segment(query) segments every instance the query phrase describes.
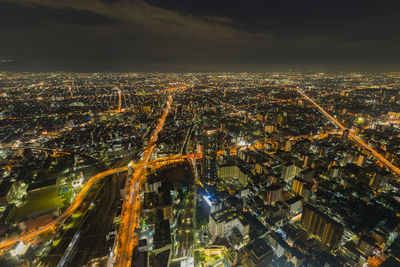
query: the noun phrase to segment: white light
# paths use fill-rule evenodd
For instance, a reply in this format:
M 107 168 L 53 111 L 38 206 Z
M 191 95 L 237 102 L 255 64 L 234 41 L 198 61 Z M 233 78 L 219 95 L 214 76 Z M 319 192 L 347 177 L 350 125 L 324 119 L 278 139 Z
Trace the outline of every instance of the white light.
M 20 254 L 23 250 L 25 246 L 23 242 L 19 242 L 16 247 L 15 249 L 11 250 L 10 251 L 11 256 L 15 256 Z
M 247 145 L 245 141 L 243 140 L 239 142 L 238 145 L 239 146 L 246 146 Z
M 212 206 L 212 203 L 209 198 L 211 197 L 209 196 L 203 196 L 203 198 L 210 207 Z

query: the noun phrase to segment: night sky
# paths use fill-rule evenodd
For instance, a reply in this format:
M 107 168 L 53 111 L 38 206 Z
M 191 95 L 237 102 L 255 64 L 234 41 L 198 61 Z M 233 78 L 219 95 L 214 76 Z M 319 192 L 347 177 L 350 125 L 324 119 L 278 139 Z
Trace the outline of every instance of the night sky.
M 389 3 L 394 1 L 279 1 L 173 0 L 0 0 L 0 70 L 27 71 L 172 71 L 176 72 L 195 71 L 254 71 L 258 72 L 294 70 L 313 71 L 400 71 L 400 4 Z

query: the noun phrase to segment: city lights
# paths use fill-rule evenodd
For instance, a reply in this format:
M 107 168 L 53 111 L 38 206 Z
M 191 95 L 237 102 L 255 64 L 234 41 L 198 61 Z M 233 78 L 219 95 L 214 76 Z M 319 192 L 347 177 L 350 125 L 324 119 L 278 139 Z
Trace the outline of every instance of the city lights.
M 400 242 L 396 233 L 400 220 L 399 195 L 399 130 L 398 91 L 393 84 L 400 84 L 400 74 L 379 74 L 271 73 L 247 74 L 227 73 L 223 75 L 204 73 L 77 74 L 61 73 L 33 74 L 10 73 L 4 84 L 0 105 L 2 131 L 0 147 L 2 158 L 0 193 L 0 230 L 4 231 L 0 243 L 4 262 L 29 262 L 34 265 L 49 266 L 95 265 L 100 266 L 140 266 L 146 260 L 168 264 L 198 266 L 240 263 L 244 266 L 280 266 L 287 263 L 296 264 L 300 261 L 341 265 L 356 263 L 377 266 L 397 261 L 396 247 Z

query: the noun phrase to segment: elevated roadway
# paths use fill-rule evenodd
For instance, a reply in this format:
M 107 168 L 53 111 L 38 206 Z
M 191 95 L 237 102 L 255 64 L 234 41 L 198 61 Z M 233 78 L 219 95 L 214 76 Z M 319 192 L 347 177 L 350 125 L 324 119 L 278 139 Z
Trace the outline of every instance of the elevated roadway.
M 141 187 L 145 180 L 145 171 L 143 166 L 135 167 L 135 170 L 131 178 L 127 180 L 125 190 L 127 194 L 124 200 L 122 209 L 121 222 L 118 232 L 114 254 L 114 266 L 131 266 L 131 259 L 134 247 L 137 245 L 137 238 L 135 235 L 135 231 L 138 225 L 140 208 L 139 193 Z M 160 119 L 155 129 L 149 139 L 148 143 L 153 144 L 149 148 L 145 150 L 138 164 L 145 164 L 149 162 L 155 150 L 159 132 L 162 130 L 172 102 L 172 96 L 169 95 L 167 104 Z

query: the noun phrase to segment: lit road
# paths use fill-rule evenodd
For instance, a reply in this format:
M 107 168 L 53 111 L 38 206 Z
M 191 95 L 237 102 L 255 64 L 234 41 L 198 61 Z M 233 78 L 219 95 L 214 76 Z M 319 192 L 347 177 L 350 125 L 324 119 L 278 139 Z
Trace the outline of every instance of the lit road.
M 333 123 L 343 130 L 348 130 L 349 132 L 349 137 L 355 141 L 358 144 L 364 148 L 372 153 L 379 161 L 390 169 L 395 173 L 400 176 L 400 169 L 391 163 L 384 157 L 358 137 L 354 134 L 348 129 L 341 124 L 333 117 L 328 113 L 319 105 L 313 100 L 303 93 L 300 89 L 296 88 L 299 93 L 307 100 L 313 104 L 316 107 Z
M 132 238 L 138 217 L 138 213 L 140 209 L 140 201 L 133 201 L 139 196 L 137 195 L 139 187 L 135 185 L 137 180 L 141 184 L 144 180 L 143 167 L 159 168 L 166 165 L 184 161 L 185 159 L 202 158 L 202 154 L 198 153 L 183 155 L 174 155 L 149 161 L 151 154 L 145 153 L 142 155 L 146 155 L 147 161 L 142 161 L 132 166 L 135 171 L 133 176 L 131 185 L 134 190 L 130 193 L 128 198 L 126 199 L 128 204 L 133 212 L 128 214 L 133 217 L 129 218 L 126 213 L 124 217 L 125 222 L 131 223 L 131 234 L 122 239 L 126 246 L 131 248 L 125 247 L 127 249 L 132 249 L 130 253 L 126 253 L 128 262 L 132 261 L 131 260 L 132 251 L 137 241 L 133 238 L 129 243 L 128 238 Z M 11 246 L 18 241 L 28 241 L 33 239 L 41 234 L 57 229 L 62 223 L 66 219 L 72 215 L 83 203 L 90 190 L 93 186 L 104 178 L 113 174 L 123 172 L 128 170 L 127 166 L 117 168 L 108 170 L 95 175 L 89 179 L 74 200 L 63 214 L 51 222 L 40 227 L 36 230 L 6 239 L 3 239 L 0 244 L 0 250 Z M 116 255 L 122 255 L 120 254 L 119 246 L 116 246 Z M 167 114 L 165 112 L 160 122 L 164 122 Z M 153 135 L 151 139 L 154 142 L 158 138 Z M 224 154 L 224 150 L 218 151 L 218 155 Z M 157 135 L 161 129 L 160 124 L 157 128 Z M 120 229 L 119 235 L 123 232 Z M 153 149 L 156 145 L 152 145 Z M 250 147 L 250 149 L 254 149 L 254 147 Z
M 139 193 L 140 188 L 145 179 L 144 167 L 137 167 L 132 176 L 127 182 L 125 189 L 128 193 L 124 200 L 121 218 L 121 224 L 118 232 L 114 254 L 115 261 L 114 266 L 131 266 L 131 259 L 133 250 L 137 243 L 137 239 L 135 235 L 135 231 L 138 225 L 140 208 Z M 144 152 L 138 164 L 144 163 L 148 163 L 153 153 L 156 146 L 155 144 L 158 138 L 158 134 L 162 130 L 172 102 L 172 96 L 169 94 L 168 102 L 158 123 L 156 128 L 150 137 L 148 143 L 153 145 L 146 150 Z
M 52 230 L 56 230 L 62 223 L 66 219 L 72 215 L 83 203 L 90 190 L 93 186 L 104 178 L 111 175 L 129 170 L 127 166 L 123 166 L 105 171 L 92 176 L 85 184 L 74 200 L 64 213 L 51 222 L 38 228 L 38 229 L 30 232 L 4 239 L 0 243 L 0 250 L 11 246 L 19 241 L 28 241 L 42 234 Z M 180 155 L 178 154 L 146 162 L 142 162 L 132 165 L 132 167 L 135 171 L 135 177 L 137 173 L 137 170 L 143 169 L 143 167 L 150 167 L 154 169 L 163 167 L 163 166 L 184 161 L 186 159 L 194 159 L 192 158 L 202 159 L 202 153 L 193 153 L 195 154 Z M 216 154 L 220 155 L 226 152 L 221 150 Z M 251 146 L 250 149 L 254 149 L 256 147 Z M 139 205 L 138 201 L 134 201 Z M 143 180 L 139 181 L 143 183 Z M 140 210 L 136 210 L 137 213 Z
M 86 183 L 80 192 L 73 201 L 65 212 L 51 222 L 41 227 L 34 231 L 26 233 L 6 239 L 3 239 L 0 243 L 0 250 L 11 246 L 18 241 L 28 241 L 36 237 L 41 234 L 49 231 L 54 230 L 66 219 L 72 215 L 83 203 L 85 198 L 88 194 L 90 190 L 93 186 L 104 178 L 113 174 L 122 172 L 127 171 L 128 167 L 126 166 L 108 170 L 104 172 L 99 173 L 90 178 Z M 163 166 L 183 161 L 184 159 L 192 157 L 201 158 L 201 154 L 190 154 L 181 156 L 179 155 L 175 155 L 150 161 L 131 166 L 134 169 L 149 166 L 153 168 L 159 168 Z
M 64 213 L 51 222 L 45 225 L 40 227 L 36 230 L 26 233 L 21 234 L 21 235 L 4 240 L 0 244 L 0 249 L 2 249 L 11 246 L 18 241 L 27 241 L 41 234 L 51 230 L 55 230 L 59 224 L 72 215 L 78 208 L 82 203 L 90 190 L 93 186 L 103 178 L 112 174 L 113 174 L 128 170 L 126 166 L 118 168 L 109 170 L 99 173 L 89 179 L 71 204 Z

